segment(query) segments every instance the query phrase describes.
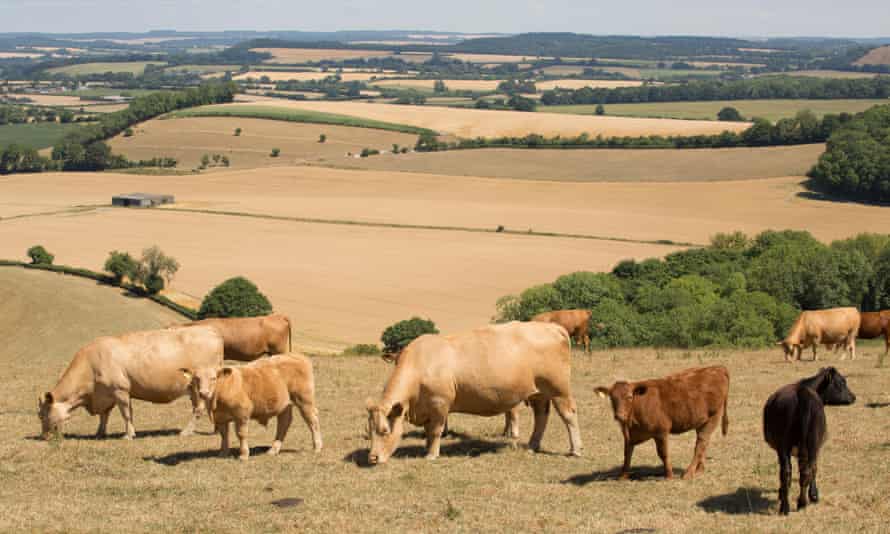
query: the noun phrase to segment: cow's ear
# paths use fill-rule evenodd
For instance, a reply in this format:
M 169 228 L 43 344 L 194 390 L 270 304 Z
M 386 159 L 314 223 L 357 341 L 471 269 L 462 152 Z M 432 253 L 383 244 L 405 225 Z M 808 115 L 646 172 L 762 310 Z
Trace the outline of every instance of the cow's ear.
M 389 412 L 389 417 L 400 417 L 404 411 L 404 406 L 400 403 L 395 403 L 392 407 Z
M 603 398 L 605 398 L 609 397 L 611 392 L 609 388 L 604 387 L 600 386 L 595 389 L 595 391 L 597 395 Z
M 192 381 L 194 377 L 194 373 L 189 369 L 185 368 L 180 368 L 179 370 L 183 375 L 186 379 L 186 380 L 190 382 Z
M 641 396 L 646 394 L 647 390 L 647 386 L 643 385 L 639 385 L 634 388 L 633 393 L 636 396 Z
M 365 401 L 366 409 L 370 412 L 376 410 L 378 407 L 376 403 L 372 398 L 368 397 Z
M 44 402 L 47 404 L 53 404 L 54 402 L 54 398 L 51 392 L 46 392 L 44 395 Z
M 228 367 L 224 367 L 219 371 L 219 375 L 222 376 L 230 376 L 233 372 L 232 368 Z

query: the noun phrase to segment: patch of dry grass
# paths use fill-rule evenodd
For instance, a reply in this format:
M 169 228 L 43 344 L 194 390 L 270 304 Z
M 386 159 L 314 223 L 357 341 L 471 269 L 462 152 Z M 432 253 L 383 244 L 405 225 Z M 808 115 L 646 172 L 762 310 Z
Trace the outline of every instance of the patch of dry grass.
M 383 467 L 363 468 L 367 452 L 365 397 L 378 394 L 392 367 L 375 357 L 313 357 L 325 450 L 315 455 L 303 422 L 295 420 L 279 457 L 264 456 L 275 430 L 250 423 L 252 456 L 247 463 L 215 457 L 219 442 L 205 419 L 199 425 L 199 435 L 182 439 L 174 433 L 188 419 L 188 403 L 184 398 L 170 405 L 134 404 L 137 438 L 130 443 L 120 439 L 122 425 L 117 412 L 110 419 L 110 440 L 91 440 L 97 421 L 80 410 L 65 428 L 66 440 L 47 442 L 34 440 L 39 430 L 34 398 L 52 385 L 78 347 L 102 331 L 154 325 L 150 319 L 111 326 L 110 320 L 66 313 L 64 290 L 30 292 L 33 285 L 24 285 L 17 301 L 23 312 L 14 324 L 4 312 L 0 327 L 10 334 L 0 353 L 7 378 L 0 393 L 0 423 L 5 429 L 0 444 L 0 498 L 4 503 L 0 531 L 96 530 L 157 531 L 215 530 L 328 532 L 459 531 L 614 532 L 627 529 L 691 532 L 883 531 L 890 509 L 884 496 L 888 468 L 888 369 L 875 367 L 876 348 L 868 349 L 857 362 L 838 364 L 859 399 L 855 406 L 827 408 L 829 438 L 821 455 L 819 479 L 823 502 L 783 519 L 776 514 L 778 476 L 775 455 L 761 438 L 761 408 L 767 396 L 778 387 L 813 373 L 819 363 L 784 364 L 777 352 L 633 350 L 574 355 L 573 384 L 585 448 L 583 458 L 568 458 L 566 433 L 558 417 L 551 417 L 540 455 L 512 449 L 498 436 L 503 419 L 453 415 L 449 424 L 458 435 L 445 438 L 440 459 L 423 460 L 423 440 L 412 427 L 396 457 Z M 621 438 L 607 402 L 594 396 L 593 388 L 617 379 L 661 376 L 690 366 L 722 364 L 730 368 L 729 435 L 714 437 L 707 452 L 707 472 L 694 481 L 663 480 L 652 441 L 636 448 L 630 482 L 614 480 L 621 462 Z M 671 451 L 676 467 L 683 468 L 692 456 L 694 433 L 671 437 Z M 520 416 L 521 444 L 525 444 L 531 429 L 531 413 L 524 407 Z M 95 310 L 123 316 L 115 305 Z M 40 310 L 33 309 L 34 297 L 40 297 Z
M 886 46 L 878 47 L 871 50 L 858 60 L 853 63 L 856 65 L 890 65 L 890 45 Z

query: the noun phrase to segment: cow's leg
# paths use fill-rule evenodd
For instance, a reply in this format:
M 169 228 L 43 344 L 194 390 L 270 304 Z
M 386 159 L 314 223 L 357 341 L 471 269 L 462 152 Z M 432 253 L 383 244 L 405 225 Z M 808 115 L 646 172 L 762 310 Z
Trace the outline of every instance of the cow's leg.
M 189 436 L 193 435 L 197 421 L 201 416 L 205 409 L 205 405 L 204 401 L 197 392 L 194 387 L 189 386 L 189 394 L 192 407 L 192 416 L 187 424 L 180 432 L 180 436 Z
M 274 456 L 278 455 L 281 449 L 283 441 L 286 436 L 293 417 L 293 405 L 288 405 L 277 417 L 276 436 L 272 446 L 267 453 Z
M 576 403 L 572 397 L 555 397 L 553 401 L 554 406 L 559 416 L 561 417 L 567 428 L 570 444 L 570 450 L 569 454 L 572 456 L 581 456 L 582 447 L 581 436 L 578 420 Z
M 529 450 L 535 452 L 539 451 L 544 432 L 546 428 L 549 416 L 550 406 L 550 399 L 538 396 L 528 400 L 533 410 L 534 418 L 534 423 L 533 432 L 529 441 Z
M 790 485 L 791 473 L 791 463 L 790 454 L 786 451 L 782 451 L 781 448 L 778 452 L 780 479 L 779 497 L 780 507 L 780 514 L 787 515 L 790 513 L 790 507 L 788 499 L 788 494 Z
M 586 353 L 590 353 L 590 338 L 589 333 L 585 332 L 583 339 L 583 342 L 585 347 L 585 351 Z
M 215 428 L 217 433 L 219 433 L 221 440 L 219 455 L 222 457 L 227 457 L 229 454 L 229 429 L 230 425 L 227 421 L 226 423 L 216 423 Z
M 818 343 L 816 342 L 817 343 L 813 343 L 812 347 L 813 357 L 813 361 L 817 361 L 817 351 Z
M 815 503 L 819 503 L 819 493 L 816 482 L 818 469 L 817 463 L 814 460 L 811 464 L 810 469 L 811 473 L 809 491 L 809 498 L 811 502 Z
M 306 424 L 310 432 L 313 444 L 313 448 L 315 452 L 321 452 L 323 444 L 318 415 L 318 411 L 312 399 L 303 397 L 296 397 L 295 403 L 302 418 Z
M 425 426 L 427 451 L 425 458 L 431 460 L 438 458 L 440 454 L 440 448 L 442 435 L 447 417 L 447 414 L 437 413 L 434 412 Z
M 723 416 L 722 410 L 710 419 L 703 427 L 697 430 L 697 436 L 693 459 L 683 476 L 684 479 L 692 479 L 697 473 L 704 472 L 705 456 L 706 450 L 713 432 L 718 428 Z
M 125 424 L 125 439 L 133 439 L 135 436 L 135 428 L 133 422 L 133 417 L 131 400 L 128 392 L 121 390 L 117 390 L 115 393 L 115 400 Z
M 99 413 L 100 421 L 96 433 L 96 438 L 105 438 L 107 435 L 107 425 L 110 414 L 114 407 L 113 404 L 103 411 Z
M 850 359 L 855 361 L 856 355 L 856 349 L 855 332 L 848 338 L 848 346 L 850 353 Z
M 519 437 L 519 428 L 518 424 L 519 410 L 520 405 L 517 405 L 509 411 L 505 413 L 505 425 L 503 433 L 503 436 L 509 439 L 513 449 L 517 448 L 517 444 Z
M 808 492 L 810 484 L 812 480 L 811 459 L 805 446 L 802 446 L 798 453 L 798 458 L 799 480 L 800 491 L 798 499 L 798 510 L 805 508 L 808 504 Z
M 624 448 L 624 460 L 621 471 L 619 477 L 620 480 L 628 480 L 630 476 L 630 469 L 631 461 L 635 445 L 626 438 L 625 437 Z
M 668 444 L 669 434 L 662 434 L 664 435 L 659 435 L 654 438 L 658 455 L 661 460 L 662 460 L 666 479 L 673 479 L 673 471 L 670 459 Z
M 249 457 L 248 434 L 248 427 L 249 419 L 245 418 L 245 419 L 235 419 L 236 433 L 240 441 L 239 460 L 246 461 Z

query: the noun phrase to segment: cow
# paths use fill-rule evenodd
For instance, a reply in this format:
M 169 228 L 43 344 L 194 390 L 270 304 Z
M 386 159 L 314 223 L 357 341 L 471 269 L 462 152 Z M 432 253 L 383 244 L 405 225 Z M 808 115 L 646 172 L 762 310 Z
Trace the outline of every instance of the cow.
M 819 310 L 802 311 L 788 332 L 785 339 L 777 342 L 784 350 L 786 361 L 791 362 L 796 354 L 797 360 L 801 359 L 803 348 L 812 347 L 814 362 L 817 358 L 816 352 L 819 343 L 830 347 L 838 343 L 843 343 L 851 358 L 855 360 L 855 340 L 860 327 L 860 312 L 855 308 L 848 307 Z
M 610 387 L 599 387 L 595 390 L 598 396 L 610 398 L 615 419 L 618 423 L 624 439 L 624 462 L 619 478 L 623 480 L 628 479 L 632 455 L 635 446 L 651 439 L 655 440 L 657 452 L 664 465 L 665 478 L 672 479 L 673 473 L 668 448 L 669 435 L 684 433 L 693 430 L 698 432 L 693 459 L 684 473 L 683 479 L 692 479 L 698 473 L 704 471 L 705 452 L 712 434 L 720 423 L 723 435 L 727 434 L 729 421 L 727 411 L 729 380 L 728 370 L 722 366 L 689 369 L 663 378 L 633 382 L 617 381 Z
M 790 512 L 788 497 L 792 471 L 791 456 L 797 454 L 800 477 L 800 492 L 798 500 L 798 511 L 808 505 L 808 499 L 814 503 L 820 499 L 816 482 L 818 457 L 827 434 L 827 427 L 824 405 L 847 405 L 855 403 L 856 397 L 849 389 L 843 376 L 833 367 L 821 369 L 815 376 L 784 386 L 770 396 L 763 409 L 763 432 L 765 441 L 775 450 L 778 456 L 780 477 L 779 497 L 781 514 L 786 515 Z
M 174 325 L 173 328 L 179 328 L 197 326 L 210 326 L 217 329 L 223 337 L 225 344 L 225 359 L 229 360 L 250 362 L 264 355 L 284 354 L 291 351 L 291 324 L 289 318 L 279 313 L 265 316 L 236 318 L 212 318 L 179 325 Z
M 860 324 L 857 337 L 864 339 L 874 339 L 883 336 L 885 341 L 885 354 L 890 353 L 890 310 L 884 310 L 879 312 L 860 312 Z
M 590 351 L 590 337 L 589 333 L 590 311 L 581 309 L 571 309 L 569 310 L 560 310 L 541 313 L 534 316 L 530 321 L 537 322 L 554 323 L 559 325 L 566 329 L 572 339 L 583 344 L 586 353 Z
M 582 446 L 576 404 L 571 392 L 571 362 L 570 339 L 565 329 L 555 324 L 510 322 L 505 324 L 491 325 L 460 334 L 446 336 L 426 334 L 412 341 L 402 352 L 379 400 L 368 399 L 367 406 L 370 440 L 369 461 L 371 465 L 385 463 L 397 449 L 403 433 L 405 420 L 426 430 L 427 460 L 439 457 L 442 431 L 448 414 L 453 412 L 492 417 L 507 412 L 526 400 L 534 411 L 534 429 L 529 442 L 529 450 L 538 451 L 547 423 L 551 401 L 568 429 L 571 455 L 580 456 Z
M 184 368 L 180 370 L 200 397 L 208 404 L 210 418 L 221 438 L 220 456 L 227 456 L 229 452 L 229 423 L 234 421 L 240 444 L 240 460 L 246 460 L 250 457 L 247 437 L 249 420 L 256 420 L 265 426 L 272 417 L 277 417 L 276 437 L 268 454 L 278 455 L 292 420 L 293 405 L 297 407 L 311 434 L 314 449 L 317 453 L 323 448 L 314 393 L 314 375 L 311 361 L 303 354 L 291 353 L 261 359 L 239 367 L 225 367 L 217 370 Z
M 100 419 L 96 437 L 105 437 L 109 415 L 114 406 L 118 407 L 125 423 L 125 439 L 132 439 L 135 435 L 131 399 L 143 400 L 154 403 L 169 403 L 187 394 L 191 396 L 193 416 L 180 435 L 191 435 L 204 407 L 203 402 L 195 395 L 178 370 L 183 367 L 215 370 L 222 365 L 224 348 L 223 339 L 216 330 L 208 327 L 186 329 L 136 332 L 116 337 L 99 337 L 79 350 L 54 388 L 38 399 L 38 411 L 44 440 L 57 432 L 75 409 L 83 407 L 92 415 L 99 415 Z

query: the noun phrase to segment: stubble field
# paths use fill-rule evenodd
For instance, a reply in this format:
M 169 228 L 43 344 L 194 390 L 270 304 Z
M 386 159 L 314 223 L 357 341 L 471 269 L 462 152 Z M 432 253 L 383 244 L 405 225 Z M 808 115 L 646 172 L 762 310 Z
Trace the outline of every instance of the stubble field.
M 187 399 L 161 406 L 135 401 L 136 440 L 124 442 L 119 414 L 111 415 L 109 440 L 92 440 L 97 421 L 81 410 L 67 423 L 63 441 L 37 441 L 36 396 L 52 387 L 76 349 L 98 335 L 160 326 L 154 311 L 134 309 L 130 300 L 82 280 L 56 284 L 58 275 L 3 269 L 0 280 L 17 283 L 2 302 L 4 316 L 19 319 L 0 323 L 6 342 L 0 352 L 7 376 L 0 398 L 3 437 L 0 441 L 0 496 L 5 504 L 0 531 L 96 530 L 110 527 L 130 531 L 246 530 L 384 532 L 400 531 L 457 532 L 576 531 L 769 532 L 829 530 L 833 532 L 882 532 L 889 512 L 885 494 L 890 416 L 887 367 L 876 367 L 878 348 L 867 348 L 854 363 L 827 359 L 845 374 L 858 399 L 854 406 L 827 408 L 829 438 L 821 453 L 819 478 L 822 502 L 786 518 L 776 515 L 777 461 L 761 437 L 761 408 L 767 396 L 780 386 L 812 374 L 827 362 L 786 364 L 776 352 L 693 352 L 646 350 L 574 353 L 572 382 L 584 443 L 584 457 L 568 458 L 566 431 L 557 417 L 551 417 L 539 455 L 525 450 L 532 420 L 528 408 L 520 412 L 520 446 L 515 450 L 499 436 L 503 419 L 453 415 L 449 423 L 456 435 L 445 438 L 440 459 L 424 460 L 422 436 L 411 426 L 398 454 L 384 466 L 365 468 L 367 453 L 365 397 L 378 395 L 392 367 L 375 357 L 313 357 L 324 450 L 314 455 L 303 423 L 295 420 L 279 457 L 265 455 L 275 430 L 250 424 L 251 458 L 245 463 L 217 456 L 219 441 L 205 419 L 198 424 L 199 434 L 183 439 L 175 433 L 190 415 Z M 636 379 L 658 376 L 694 366 L 724 364 L 730 369 L 729 435 L 714 435 L 707 452 L 707 471 L 693 481 L 665 480 L 652 442 L 636 447 L 630 481 L 615 481 L 621 461 L 621 438 L 607 401 L 596 397 L 592 389 L 620 378 Z M 677 477 L 691 458 L 694 434 L 683 434 L 669 440 Z

